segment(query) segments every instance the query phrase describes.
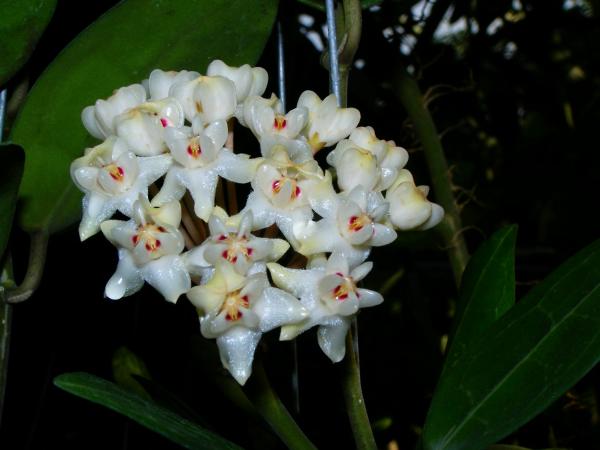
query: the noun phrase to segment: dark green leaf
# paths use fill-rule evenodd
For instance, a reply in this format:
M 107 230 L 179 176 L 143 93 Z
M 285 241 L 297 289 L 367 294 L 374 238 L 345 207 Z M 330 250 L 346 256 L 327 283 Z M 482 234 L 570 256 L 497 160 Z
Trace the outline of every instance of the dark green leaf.
M 324 0 L 298 0 L 299 2 L 311 7 L 317 9 L 321 11 L 325 11 L 325 4 Z M 362 9 L 365 9 L 375 5 L 377 5 L 383 2 L 383 0 L 362 0 L 360 1 Z
M 566 262 L 491 326 L 478 343 L 469 347 L 467 352 L 447 367 L 439 383 L 425 427 L 423 438 L 426 450 L 474 450 L 483 449 L 512 432 L 539 413 L 575 383 L 600 360 L 600 241 L 597 241 Z
M 0 85 L 4 84 L 27 60 L 52 16 L 56 5 L 56 0 L 0 0 L 0 56 Z
M 83 154 L 84 148 L 97 144 L 82 127 L 80 116 L 82 109 L 100 98 L 106 98 L 118 87 L 142 81 L 153 68 L 203 70 L 212 59 L 220 58 L 231 65 L 256 62 L 270 33 L 277 7 L 277 0 L 180 0 L 148 2 L 144 0 L 127 0 L 118 4 L 83 32 L 59 55 L 34 86 L 13 128 L 12 138 L 24 148 L 27 154 L 27 160 L 21 193 L 24 201 L 21 223 L 27 230 L 44 229 L 55 231 L 75 222 L 80 216 L 80 194 L 69 178 L 69 166 L 72 160 Z
M 498 231 L 477 250 L 471 258 L 462 277 L 454 327 L 450 337 L 450 344 L 446 364 L 451 365 L 465 350 L 468 345 L 477 341 L 489 327 L 494 322 L 515 304 L 515 278 L 514 255 L 517 226 L 509 226 Z
M 19 146 L 12 144 L 0 144 L 0 260 L 2 257 L 9 237 L 13 219 L 21 177 L 23 172 L 24 158 L 24 152 Z
M 87 373 L 69 373 L 58 376 L 54 380 L 55 385 L 68 392 L 106 407 L 124 415 L 144 426 L 164 436 L 170 440 L 188 449 L 201 450 L 223 449 L 240 450 L 238 446 L 213 433 L 162 407 L 149 400 L 145 399 L 130 391 L 103 379 Z

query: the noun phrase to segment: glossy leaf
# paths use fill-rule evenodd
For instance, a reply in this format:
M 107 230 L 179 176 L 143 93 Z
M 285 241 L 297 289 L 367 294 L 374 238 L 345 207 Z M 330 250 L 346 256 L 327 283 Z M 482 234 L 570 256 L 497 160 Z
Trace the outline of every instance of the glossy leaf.
M 517 226 L 510 226 L 497 231 L 492 237 L 482 244 L 470 259 L 462 278 L 455 322 L 450 338 L 450 344 L 446 364 L 451 365 L 465 350 L 468 345 L 477 341 L 488 328 L 493 323 L 515 304 L 515 278 L 514 255 Z
M 566 262 L 493 324 L 477 343 L 445 369 L 432 403 L 423 434 L 424 448 L 428 450 L 474 450 L 483 449 L 509 434 L 539 413 L 575 383 L 600 360 L 600 241 L 597 241 Z
M 218 450 L 222 449 L 231 450 L 239 450 L 240 447 L 180 416 L 130 391 L 103 379 L 87 373 L 69 373 L 58 376 L 54 380 L 55 385 L 68 392 L 111 409 L 124 415 L 187 449 L 202 450 Z
M 56 231 L 78 220 L 81 213 L 80 194 L 69 178 L 69 166 L 72 160 L 82 155 L 85 148 L 97 143 L 83 128 L 79 117 L 83 108 L 101 98 L 106 98 L 117 88 L 141 81 L 155 68 L 178 70 L 185 69 L 203 71 L 212 59 L 221 58 L 231 65 L 256 62 L 269 36 L 277 8 L 277 0 L 185 0 L 162 1 L 149 3 L 144 0 L 127 0 L 118 4 L 79 35 L 56 59 L 42 75 L 33 88 L 13 128 L 12 138 L 26 150 L 27 160 L 21 194 L 24 200 L 21 222 L 25 229 L 45 229 Z
M 1 259 L 7 244 L 11 228 L 17 200 L 17 196 L 23 171 L 24 159 L 24 152 L 19 146 L 12 144 L 0 144 L 0 259 Z
M 11 78 L 18 69 L 26 62 L 46 27 L 52 17 L 56 4 L 56 0 L 0 0 L 0 56 L 0 86 Z

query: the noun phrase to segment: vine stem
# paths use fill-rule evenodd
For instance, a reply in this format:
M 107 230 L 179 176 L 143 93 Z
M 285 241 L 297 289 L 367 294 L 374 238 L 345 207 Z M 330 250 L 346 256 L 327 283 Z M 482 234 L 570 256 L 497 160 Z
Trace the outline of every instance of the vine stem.
M 324 60 L 329 63 L 331 90 L 336 95 L 339 107 L 347 107 L 347 97 L 349 73 L 360 41 L 362 26 L 362 10 L 359 0 L 344 0 L 334 13 L 333 8 L 333 0 L 326 0 L 329 51 Z M 352 328 L 356 329 L 356 321 L 346 337 L 346 355 L 342 363 L 342 385 L 346 408 L 357 450 L 377 450 L 376 444 L 366 408 L 361 386 L 357 336 L 353 337 Z M 338 49 L 338 42 L 342 43 Z
M 469 254 L 464 238 L 461 233 L 462 227 L 459 210 L 454 197 L 450 172 L 440 139 L 431 115 L 425 104 L 424 98 L 416 81 L 402 68 L 397 71 L 395 80 L 396 84 L 396 93 L 412 121 L 417 135 L 423 147 L 434 191 L 436 195 L 436 201 L 445 209 L 445 216 L 438 229 L 445 243 L 456 283 L 458 286 L 469 258 Z
M 255 408 L 271 427 L 288 448 L 292 450 L 316 450 L 316 448 L 306 436 L 285 407 L 278 396 L 270 385 L 263 366 L 260 361 L 255 361 L 252 375 L 244 387 L 244 391 Z
M 46 257 L 48 241 L 49 237 L 47 231 L 35 231 L 30 234 L 30 247 L 28 267 L 22 283 L 13 289 L 8 290 L 5 301 L 11 304 L 20 303 L 28 299 L 35 291 L 39 285 L 43 274 Z

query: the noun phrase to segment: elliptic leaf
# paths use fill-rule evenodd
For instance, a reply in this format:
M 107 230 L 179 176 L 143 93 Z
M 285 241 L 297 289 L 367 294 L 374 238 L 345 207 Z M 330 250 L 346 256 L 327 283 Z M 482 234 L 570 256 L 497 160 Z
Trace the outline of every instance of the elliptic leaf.
M 240 447 L 180 416 L 131 391 L 103 379 L 87 373 L 67 373 L 54 378 L 55 385 L 68 392 L 118 412 L 126 416 L 149 429 L 158 433 L 187 449 L 200 450 L 221 450 L 240 450 Z
M 26 150 L 27 160 L 21 193 L 24 203 L 20 222 L 27 230 L 44 229 L 56 231 L 78 220 L 81 208 L 80 201 L 81 196 L 70 180 L 69 167 L 71 161 L 83 154 L 84 149 L 97 143 L 84 129 L 80 117 L 83 108 L 94 103 L 99 98 L 107 98 L 116 88 L 138 82 L 147 77 L 152 69 L 177 70 L 185 69 L 203 71 L 211 60 L 219 58 L 231 65 L 256 62 L 269 36 L 277 8 L 277 0 L 177 0 L 148 2 L 144 0 L 125 0 L 115 6 L 84 31 L 58 56 L 37 81 L 13 127 L 12 139 Z
M 509 434 L 539 413 L 574 384 L 600 360 L 600 241 L 596 241 L 562 265 L 523 299 L 490 326 L 481 339 L 445 369 L 436 391 L 423 433 L 424 448 L 428 450 L 474 450 L 483 449 Z
M 510 226 L 497 231 L 491 238 L 481 245 L 471 258 L 462 277 L 456 315 L 455 322 L 450 338 L 446 364 L 451 365 L 465 350 L 468 345 L 477 341 L 488 328 L 493 323 L 515 304 L 515 278 L 514 255 L 517 226 Z

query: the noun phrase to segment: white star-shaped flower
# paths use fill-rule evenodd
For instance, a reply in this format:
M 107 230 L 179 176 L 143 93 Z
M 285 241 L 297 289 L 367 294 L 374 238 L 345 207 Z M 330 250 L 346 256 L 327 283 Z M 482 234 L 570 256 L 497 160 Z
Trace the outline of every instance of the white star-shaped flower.
M 390 187 L 395 180 L 399 171 L 408 162 L 408 154 L 405 149 L 395 146 L 393 141 L 386 142 L 378 139 L 375 135 L 373 128 L 369 127 L 359 127 L 353 131 L 348 139 L 340 141 L 334 150 L 327 155 L 327 162 L 336 169 L 338 186 L 344 191 L 349 191 L 361 184 L 365 189 L 381 191 Z
M 223 366 L 230 372 L 237 382 L 243 385 L 250 375 L 255 349 L 263 333 L 285 324 L 295 323 L 307 318 L 307 312 L 295 297 L 279 289 L 270 286 L 265 273 L 256 273 L 247 277 L 241 275 L 229 264 L 218 264 L 213 276 L 206 284 L 192 288 L 187 295 L 190 300 L 199 310 L 201 331 L 205 338 L 216 338 Z
M 147 198 L 148 186 L 162 176 L 168 169 L 172 162 L 171 155 L 162 155 L 147 157 L 138 157 L 131 151 L 123 140 L 112 136 L 100 145 L 86 150 L 85 155 L 75 160 L 71 165 L 70 171 L 73 181 L 85 194 L 83 201 L 83 215 L 79 230 L 81 240 L 84 240 L 98 232 L 100 224 L 111 216 L 118 210 L 126 215 L 131 216 L 133 204 L 142 193 Z
M 345 354 L 345 336 L 349 328 L 352 318 L 360 308 L 375 306 L 383 302 L 383 297 L 377 292 L 357 287 L 356 283 L 364 278 L 372 268 L 372 262 L 365 262 L 350 272 L 346 258 L 339 254 L 333 253 L 324 265 L 319 265 L 306 269 L 290 269 L 275 263 L 269 263 L 268 268 L 275 285 L 297 297 L 309 313 L 309 318 L 297 324 L 286 325 L 281 328 L 280 340 L 290 340 L 314 326 L 318 326 L 318 343 L 325 354 L 334 362 L 338 362 L 342 360 Z
M 263 68 L 257 67 L 252 67 L 247 64 L 237 67 L 229 66 L 220 60 L 214 60 L 209 65 L 207 69 L 207 75 L 212 76 L 220 76 L 230 80 L 235 84 L 237 104 L 241 104 L 248 96 L 259 96 L 263 94 L 266 88 L 268 81 L 268 73 Z
M 137 292 L 146 281 L 161 293 L 168 301 L 175 303 L 180 296 L 191 288 L 191 281 L 185 258 L 181 253 L 184 248 L 184 240 L 178 229 L 182 209 L 177 201 L 159 208 L 152 208 L 143 196 L 134 205 L 134 218 L 128 221 L 110 220 L 102 223 L 101 227 L 104 234 L 119 250 L 119 262 L 115 273 L 106 285 L 105 294 L 108 298 L 119 299 Z
M 360 120 L 360 112 L 354 108 L 338 108 L 336 98 L 333 94 L 321 100 L 316 93 L 309 91 L 304 91 L 300 96 L 298 102 L 298 107 L 303 107 L 307 108 L 309 112 L 307 125 L 303 132 L 308 140 L 314 153 L 325 147 L 332 146 L 350 134 L 356 127 Z
M 288 241 L 294 246 L 295 240 L 293 233 L 293 223 L 304 223 L 312 218 L 311 202 L 318 202 L 332 190 L 331 179 L 328 173 L 324 174 L 316 161 L 311 156 L 307 158 L 302 156 L 297 159 L 292 159 L 283 145 L 277 145 L 271 151 L 271 156 L 265 159 L 258 168 L 252 183 L 253 191 L 249 196 L 244 210 L 252 210 L 254 221 L 254 229 L 262 229 L 276 223 Z
M 189 81 L 186 80 L 174 83 L 169 90 L 169 96 L 177 99 L 182 106 L 184 111 L 185 117 L 191 123 L 197 115 L 201 121 L 206 124 L 221 120 L 227 120 L 233 116 L 236 110 L 237 101 L 235 83 L 225 77 L 217 76 L 201 76 Z
M 264 263 L 278 260 L 289 249 L 289 245 L 285 240 L 279 239 L 260 238 L 251 234 L 253 220 L 251 210 L 230 218 L 222 208 L 215 207 L 208 221 L 210 236 L 198 247 L 189 252 L 188 261 L 191 265 L 201 268 L 199 269 L 214 267 L 220 263 L 231 264 L 239 274 L 243 275 L 247 273 L 250 267 L 260 262 Z
M 169 90 L 173 84 L 192 81 L 201 75 L 197 72 L 184 70 L 180 71 L 164 71 L 159 69 L 155 69 L 150 74 L 148 81 L 148 89 L 151 100 L 161 100 L 169 96 Z
M 114 118 L 125 111 L 146 101 L 146 89 L 140 84 L 135 84 L 125 87 L 123 87 L 115 91 L 112 96 L 105 100 L 101 99 L 97 100 L 95 105 L 89 106 L 83 109 L 81 117 L 83 124 L 87 131 L 93 136 L 99 139 L 105 139 L 112 135 L 116 134 Z
M 386 193 L 386 199 L 390 205 L 390 220 L 395 227 L 400 230 L 414 230 L 412 229 L 424 230 L 429 229 L 435 226 L 443 219 L 444 211 L 440 205 L 431 202 L 426 198 L 429 191 L 429 186 L 416 186 L 411 173 L 406 168 L 399 171 L 397 179 Z
M 339 194 L 327 210 L 321 209 L 320 214 L 323 218 L 317 222 L 299 223 L 294 226 L 294 234 L 300 244 L 296 251 L 306 256 L 326 252 L 335 252 L 344 256 L 352 267 L 359 264 L 368 257 L 371 247 L 387 245 L 395 240 L 397 236 L 387 218 L 389 205 L 380 193 L 365 190 L 360 184 L 347 194 Z
M 184 123 L 183 109 L 177 100 L 168 97 L 161 100 L 143 103 L 126 111 L 118 116 L 114 120 L 117 135 L 126 142 L 131 150 L 139 156 L 149 156 L 158 155 L 168 150 L 165 140 L 165 130 L 169 127 L 181 127 Z
M 194 200 L 195 214 L 200 218 L 207 221 L 214 207 L 214 198 L 219 176 L 228 180 L 238 183 L 248 183 L 253 177 L 261 159 L 251 159 L 246 155 L 238 155 L 223 146 L 227 138 L 228 131 L 226 122 L 222 120 L 211 123 L 208 127 L 203 128 L 200 120 L 194 120 L 194 127 L 169 128 L 165 130 L 165 139 L 175 162 L 169 169 L 160 192 L 153 198 L 152 204 L 156 206 L 175 200 L 181 199 L 187 189 Z

